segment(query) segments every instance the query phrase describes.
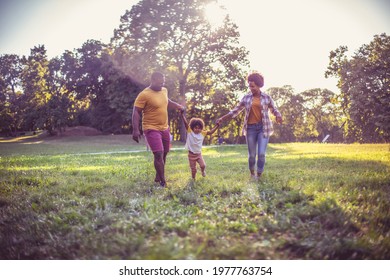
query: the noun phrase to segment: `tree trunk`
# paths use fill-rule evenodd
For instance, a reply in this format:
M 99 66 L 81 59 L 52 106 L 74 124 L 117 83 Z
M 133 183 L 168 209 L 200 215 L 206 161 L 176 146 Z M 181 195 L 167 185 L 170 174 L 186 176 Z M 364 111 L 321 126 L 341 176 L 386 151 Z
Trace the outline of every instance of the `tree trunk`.
M 179 83 L 179 88 L 180 100 L 177 102 L 186 108 L 186 99 L 185 95 L 186 91 L 186 80 L 184 77 Z M 181 142 L 185 142 L 186 140 L 186 130 L 181 120 L 178 123 L 179 131 L 180 135 L 180 139 L 179 139 Z

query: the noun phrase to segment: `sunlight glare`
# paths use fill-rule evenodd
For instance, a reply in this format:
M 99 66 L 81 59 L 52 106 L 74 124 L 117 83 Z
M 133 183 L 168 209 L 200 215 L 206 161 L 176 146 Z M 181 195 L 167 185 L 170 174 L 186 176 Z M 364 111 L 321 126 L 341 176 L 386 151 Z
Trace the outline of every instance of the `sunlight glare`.
M 211 2 L 205 6 L 204 9 L 205 16 L 208 21 L 213 29 L 217 28 L 222 25 L 222 24 L 224 20 L 227 15 L 226 10 L 222 7 L 224 6 L 219 5 L 218 2 Z

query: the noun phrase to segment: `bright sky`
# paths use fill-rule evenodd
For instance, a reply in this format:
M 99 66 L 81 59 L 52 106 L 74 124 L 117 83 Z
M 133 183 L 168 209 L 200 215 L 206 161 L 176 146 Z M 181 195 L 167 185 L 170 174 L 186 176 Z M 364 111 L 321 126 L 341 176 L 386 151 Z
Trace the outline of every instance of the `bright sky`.
M 336 79 L 325 79 L 324 74 L 329 61 L 329 53 L 341 45 L 347 45 L 352 55 L 361 45 L 371 42 L 374 35 L 384 33 L 390 36 L 390 1 L 384 0 L 236 0 L 219 0 L 220 4 L 224 5 L 234 21 L 239 27 L 241 35 L 241 42 L 250 52 L 251 68 L 262 72 L 265 77 L 265 89 L 276 86 L 290 85 L 298 92 L 313 88 L 327 88 L 337 92 Z M 119 26 L 120 18 L 137 0 L 0 0 L 0 54 L 11 54 L 28 55 L 31 48 L 44 43 L 50 58 L 61 54 L 66 50 L 78 48 L 89 39 L 95 39 L 107 43 L 113 34 L 113 30 Z

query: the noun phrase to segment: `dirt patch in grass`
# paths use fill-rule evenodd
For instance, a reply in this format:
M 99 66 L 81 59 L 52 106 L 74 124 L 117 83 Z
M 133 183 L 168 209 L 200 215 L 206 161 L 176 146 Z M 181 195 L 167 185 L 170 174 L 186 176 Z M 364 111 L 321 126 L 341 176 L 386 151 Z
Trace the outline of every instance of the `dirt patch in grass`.
M 62 132 L 57 131 L 54 136 L 49 134 L 45 131 L 35 132 L 28 132 L 21 136 L 15 137 L 0 137 L 0 143 L 28 143 L 37 141 L 52 140 L 57 140 L 66 137 L 92 136 L 99 136 L 104 134 L 95 128 L 84 126 L 76 126 L 74 127 L 68 127 Z
M 81 126 L 76 126 L 74 127 L 70 127 L 66 128 L 63 132 L 57 132 L 57 137 L 76 136 L 93 136 L 102 135 L 102 132 L 96 129 L 91 127 Z
M 108 134 L 104 134 L 90 127 L 73 127 L 68 129 L 60 135 L 49 136 L 47 132 L 41 132 L 34 134 L 11 138 L 0 138 L 0 156 L 41 154 L 39 155 L 56 154 L 92 153 L 101 152 L 127 151 L 130 150 L 146 150 L 146 146 L 144 137 L 142 137 L 140 142 L 136 143 L 132 138 L 130 134 L 122 134 L 118 135 Z

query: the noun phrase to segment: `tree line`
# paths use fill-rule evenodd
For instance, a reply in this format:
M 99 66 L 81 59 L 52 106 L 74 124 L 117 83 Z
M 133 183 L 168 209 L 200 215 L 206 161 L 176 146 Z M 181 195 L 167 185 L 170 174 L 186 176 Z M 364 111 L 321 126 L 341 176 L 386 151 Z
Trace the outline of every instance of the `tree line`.
M 119 27 L 115 29 L 110 42 L 106 44 L 96 40 L 88 40 L 79 48 L 65 51 L 61 56 L 49 59 L 44 45 L 34 46 L 28 56 L 9 54 L 0 55 L 0 134 L 13 136 L 22 131 L 47 130 L 51 135 L 60 132 L 68 127 L 80 125 L 93 127 L 105 133 L 132 133 L 131 118 L 134 101 L 138 93 L 148 85 L 150 73 L 157 69 L 166 74 L 166 86 L 172 99 L 186 106 L 188 116 L 203 117 L 207 126 L 213 126 L 214 120 L 226 113 L 237 103 L 241 95 L 247 90 L 246 77 L 249 69 L 248 52 L 239 42 L 238 28 L 228 15 L 218 28 L 212 29 L 202 10 L 211 0 L 169 0 L 163 1 L 143 0 L 124 13 Z M 324 75 L 339 78 L 339 93 L 317 88 L 297 93 L 290 85 L 267 90 L 276 102 L 284 118 L 284 124 L 276 127 L 275 135 L 271 140 L 278 142 L 307 141 L 321 141 L 326 135 L 330 135 L 329 142 L 384 142 L 390 139 L 390 102 L 389 81 L 390 39 L 386 34 L 375 35 L 371 43 L 363 46 L 351 57 L 347 56 L 348 48 L 343 46 L 330 52 L 329 66 Z M 243 115 L 219 129 L 218 135 L 230 143 L 238 143 L 244 140 L 240 135 Z M 175 140 L 185 139 L 185 131 L 176 112 L 170 112 L 170 127 Z M 211 143 L 217 139 L 208 139 Z

